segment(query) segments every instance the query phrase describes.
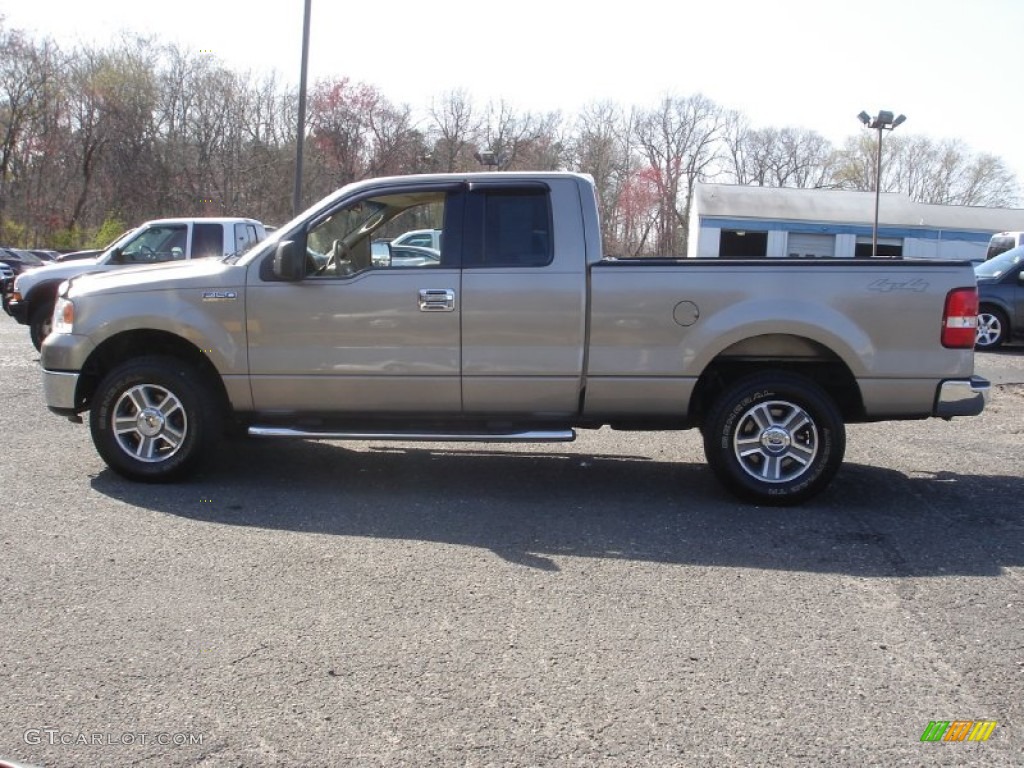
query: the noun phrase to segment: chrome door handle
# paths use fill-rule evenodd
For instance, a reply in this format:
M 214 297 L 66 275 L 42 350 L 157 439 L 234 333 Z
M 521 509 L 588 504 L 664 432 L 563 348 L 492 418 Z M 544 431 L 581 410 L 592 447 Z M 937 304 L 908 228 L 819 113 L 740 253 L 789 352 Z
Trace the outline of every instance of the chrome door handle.
M 425 312 L 451 312 L 455 310 L 455 292 L 451 289 L 419 289 L 419 310 Z

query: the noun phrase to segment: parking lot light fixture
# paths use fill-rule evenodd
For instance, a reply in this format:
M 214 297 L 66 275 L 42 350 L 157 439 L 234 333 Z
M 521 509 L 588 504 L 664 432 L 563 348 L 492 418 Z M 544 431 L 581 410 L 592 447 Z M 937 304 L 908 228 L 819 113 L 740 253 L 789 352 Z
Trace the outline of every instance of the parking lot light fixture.
M 878 131 L 876 155 L 875 204 L 872 237 L 872 257 L 877 257 L 880 194 L 881 178 L 882 133 L 885 129 L 891 131 L 906 121 L 906 116 L 902 114 L 895 117 L 891 111 L 880 111 L 873 118 L 864 111 L 857 116 L 864 126 Z

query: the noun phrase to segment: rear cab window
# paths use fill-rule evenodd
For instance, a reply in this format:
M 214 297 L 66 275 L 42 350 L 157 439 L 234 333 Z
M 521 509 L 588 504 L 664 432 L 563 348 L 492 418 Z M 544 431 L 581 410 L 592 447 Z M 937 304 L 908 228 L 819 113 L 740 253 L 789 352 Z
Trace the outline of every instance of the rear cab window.
M 198 222 L 194 224 L 193 233 L 192 258 L 224 257 L 224 232 L 223 227 L 220 223 Z
M 466 225 L 464 249 L 464 267 L 542 267 L 551 264 L 553 259 L 550 194 L 546 187 L 531 185 L 522 187 L 482 187 L 471 191 L 467 199 Z

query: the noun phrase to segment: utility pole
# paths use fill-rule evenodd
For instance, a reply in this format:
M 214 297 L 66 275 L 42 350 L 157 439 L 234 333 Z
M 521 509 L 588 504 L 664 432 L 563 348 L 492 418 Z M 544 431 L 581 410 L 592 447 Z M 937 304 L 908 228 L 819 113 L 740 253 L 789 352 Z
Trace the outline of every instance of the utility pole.
M 293 196 L 293 215 L 297 215 L 302 211 L 301 195 L 303 176 L 303 161 L 305 126 L 308 57 L 311 8 L 311 0 L 305 0 L 303 30 L 302 53 L 300 76 L 296 154 Z

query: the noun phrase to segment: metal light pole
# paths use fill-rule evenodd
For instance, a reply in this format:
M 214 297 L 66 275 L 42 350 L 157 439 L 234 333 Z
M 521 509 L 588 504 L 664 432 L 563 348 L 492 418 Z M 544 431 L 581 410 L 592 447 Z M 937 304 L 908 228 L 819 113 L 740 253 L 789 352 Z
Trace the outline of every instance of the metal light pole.
M 879 212 L 881 176 L 882 137 L 883 130 L 892 131 L 906 120 L 906 116 L 902 114 L 894 118 L 892 111 L 881 111 L 873 118 L 863 111 L 857 116 L 865 126 L 878 131 L 876 154 L 875 206 L 872 236 L 872 258 L 877 257 Z
M 302 51 L 302 56 L 300 72 L 300 84 L 298 110 L 297 142 L 293 198 L 293 215 L 297 215 L 301 210 L 301 194 L 303 171 L 303 159 L 305 124 L 309 38 L 310 30 L 311 0 L 305 0 Z

